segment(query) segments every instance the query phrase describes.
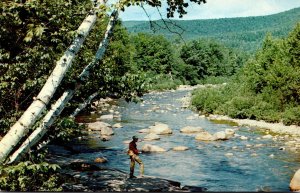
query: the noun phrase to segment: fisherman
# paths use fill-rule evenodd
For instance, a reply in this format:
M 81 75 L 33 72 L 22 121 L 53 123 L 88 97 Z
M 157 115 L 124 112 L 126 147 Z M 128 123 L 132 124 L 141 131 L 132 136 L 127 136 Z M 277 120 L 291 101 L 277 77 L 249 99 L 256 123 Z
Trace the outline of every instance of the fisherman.
M 131 138 L 133 139 L 129 144 L 129 148 L 128 152 L 127 152 L 130 157 L 130 178 L 133 178 L 134 176 L 134 172 L 135 162 L 139 163 L 140 167 L 140 176 L 143 177 L 144 173 L 144 165 L 142 161 L 138 156 L 139 152 L 137 148 L 136 142 L 138 142 L 138 137 L 134 136 Z

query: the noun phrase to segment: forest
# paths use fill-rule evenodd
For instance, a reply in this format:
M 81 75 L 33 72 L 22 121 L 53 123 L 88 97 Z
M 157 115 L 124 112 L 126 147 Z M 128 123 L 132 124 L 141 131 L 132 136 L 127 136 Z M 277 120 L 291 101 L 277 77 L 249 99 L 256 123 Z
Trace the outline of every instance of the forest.
M 271 32 L 274 37 L 283 37 L 287 35 L 289 31 L 291 31 L 300 18 L 300 8 L 295 8 L 291 10 L 276 14 L 264 16 L 249 17 L 231 18 L 212 19 L 192 20 L 167 20 L 164 22 L 160 20 L 152 21 L 152 30 L 149 21 L 125 21 L 124 26 L 132 33 L 137 33 L 142 32 L 154 34 L 160 34 L 174 41 L 179 38 L 177 34 L 172 32 L 182 33 L 183 39 L 187 41 L 195 39 L 204 38 L 214 39 L 225 44 L 227 46 L 241 50 L 253 53 L 260 48 L 267 32 Z M 164 23 L 168 24 L 168 28 L 164 27 Z M 168 29 L 171 29 L 171 33 Z
M 175 35 L 165 30 L 158 31 L 158 34 L 150 33 L 149 25 L 145 22 L 116 22 L 113 35 L 102 60 L 96 62 L 90 70 L 89 78 L 82 81 L 80 77 L 85 65 L 93 62 L 94 53 L 110 19 L 108 15 L 100 15 L 72 65 L 46 108 L 51 110 L 51 105 L 67 90 L 77 91 L 48 130 L 47 134 L 40 141 L 51 141 L 60 142 L 69 140 L 82 134 L 82 128 L 71 115 L 79 105 L 96 93 L 97 99 L 106 97 L 123 98 L 127 101 L 139 102 L 142 95 L 150 91 L 176 89 L 178 85 L 217 84 L 226 82 L 226 85 L 218 89 L 210 88 L 195 90 L 192 97 L 192 105 L 203 114 L 219 114 L 228 115 L 233 118 L 263 120 L 270 122 L 282 122 L 287 125 L 300 125 L 300 39 L 299 8 L 270 16 L 196 21 L 175 21 L 178 25 L 187 30 L 182 36 L 188 41 L 182 42 L 177 38 L 169 39 Z M 54 1 L 45 0 L 19 2 L 1 1 L 0 6 L 1 13 L 0 18 L 1 27 L 0 42 L 0 140 L 4 136 L 35 99 L 59 59 L 76 35 L 76 30 L 92 6 L 91 0 Z M 47 151 L 35 145 L 17 164 L 0 165 L 0 189 L 8 191 L 61 191 L 60 185 L 67 180 L 58 174 L 59 166 L 45 162 Z M 38 122 L 29 128 L 30 133 L 40 126 Z M 82 111 L 90 111 L 90 105 Z M 41 114 L 46 115 L 45 109 Z

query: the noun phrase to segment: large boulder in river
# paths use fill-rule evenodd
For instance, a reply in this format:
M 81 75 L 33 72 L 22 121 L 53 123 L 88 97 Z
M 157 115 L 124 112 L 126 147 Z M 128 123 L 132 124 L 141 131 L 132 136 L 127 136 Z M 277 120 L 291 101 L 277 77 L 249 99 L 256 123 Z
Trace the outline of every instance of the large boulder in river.
M 101 129 L 100 134 L 102 135 L 109 136 L 114 134 L 114 133 L 111 127 L 105 127 Z
M 234 137 L 235 131 L 232 129 L 225 129 L 225 133 L 228 139 L 229 138 Z
M 215 140 L 227 140 L 228 138 L 227 139 L 225 131 L 221 131 L 214 133 L 213 138 L 214 136 Z
M 293 191 L 299 191 L 300 189 L 300 169 L 298 169 L 294 175 L 290 183 L 290 190 Z
M 146 141 L 159 140 L 160 139 L 159 135 L 152 133 L 149 134 L 144 137 L 145 142 Z
M 198 133 L 195 137 L 196 140 L 207 141 L 213 141 L 215 140 L 214 136 L 210 134 L 210 133 L 206 131 L 201 131 L 203 132 Z
M 183 128 L 180 130 L 180 132 L 189 134 L 192 133 L 197 133 L 205 131 L 202 129 L 204 128 L 191 126 L 187 126 Z
M 142 152 L 165 152 L 166 150 L 158 146 L 149 144 L 145 144 L 142 148 Z
M 98 122 L 88 123 L 87 126 L 88 128 L 95 131 L 99 131 L 103 129 L 104 128 L 109 128 L 112 126 L 109 124 L 104 122 L 96 121 Z
M 168 134 L 172 134 L 172 131 L 167 124 L 164 124 L 162 123 L 157 122 L 153 125 L 155 126 L 151 126 L 148 128 L 150 128 L 149 132 L 152 133 L 160 135 Z

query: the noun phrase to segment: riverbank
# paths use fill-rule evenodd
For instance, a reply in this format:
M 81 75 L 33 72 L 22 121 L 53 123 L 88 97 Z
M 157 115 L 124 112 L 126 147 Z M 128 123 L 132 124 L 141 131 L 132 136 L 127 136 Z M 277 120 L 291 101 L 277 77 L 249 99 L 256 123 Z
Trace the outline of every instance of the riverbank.
M 239 126 L 244 126 L 255 127 L 257 128 L 266 130 L 266 132 L 270 132 L 277 133 L 283 135 L 290 135 L 294 137 L 300 137 L 300 127 L 295 125 L 293 125 L 287 126 L 282 123 L 269 123 L 262 120 L 258 121 L 257 120 L 243 119 L 234 119 L 227 116 L 221 115 L 212 115 L 212 114 L 207 117 L 210 120 L 227 121 L 236 123 Z
M 270 132 L 275 133 L 282 135 L 290 135 L 295 138 L 300 137 L 300 126 L 292 125 L 288 126 L 283 124 L 284 123 L 270 123 L 263 120 L 259 120 L 243 119 L 235 119 L 228 116 L 222 115 L 211 114 L 207 116 L 204 117 L 212 121 L 217 120 L 215 121 L 220 121 L 236 123 L 239 126 L 246 126 L 253 127 L 265 130 L 266 133 Z M 182 85 L 177 89 L 179 90 L 183 90 L 183 89 L 191 91 L 195 89 L 202 88 L 212 87 L 212 85 L 202 85 L 190 86 Z M 191 107 L 191 94 L 189 94 L 182 99 L 182 107 Z

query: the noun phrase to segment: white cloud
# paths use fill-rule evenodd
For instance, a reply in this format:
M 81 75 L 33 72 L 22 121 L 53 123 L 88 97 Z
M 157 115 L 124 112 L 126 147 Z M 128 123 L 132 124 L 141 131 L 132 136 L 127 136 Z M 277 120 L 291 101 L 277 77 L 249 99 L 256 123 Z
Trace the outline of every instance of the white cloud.
M 202 19 L 221 18 L 240 17 L 251 16 L 268 15 L 288 10 L 296 7 L 300 7 L 300 0 L 225 0 L 207 0 L 207 3 L 199 5 L 194 3 L 189 3 L 188 12 L 182 19 Z M 146 20 L 148 19 L 142 8 L 138 7 L 129 7 L 125 12 L 120 15 L 123 20 Z M 151 17 L 151 19 L 158 19 L 160 18 L 157 10 L 150 7 L 145 7 L 148 13 Z M 160 9 L 165 17 L 165 7 Z

